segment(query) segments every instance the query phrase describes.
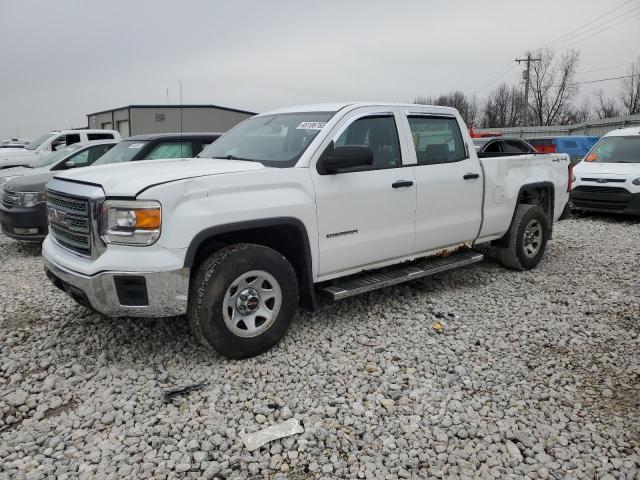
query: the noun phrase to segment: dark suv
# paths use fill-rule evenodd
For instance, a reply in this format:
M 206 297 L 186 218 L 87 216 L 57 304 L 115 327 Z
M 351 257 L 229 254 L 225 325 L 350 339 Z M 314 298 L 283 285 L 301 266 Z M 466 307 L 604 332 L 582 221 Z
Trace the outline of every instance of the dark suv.
M 42 241 L 48 233 L 45 186 L 58 172 L 51 168 L 45 171 L 39 166 L 30 170 L 26 168 L 8 170 L 4 171 L 13 173 L 0 180 L 0 224 L 3 233 L 14 239 L 29 241 Z M 153 134 L 133 136 L 114 145 L 109 145 L 107 153 L 101 152 L 101 156 L 87 165 L 79 163 L 78 154 L 74 153 L 63 159 L 57 159 L 61 165 L 60 169 L 128 162 L 142 160 L 155 160 L 177 158 L 193 158 L 204 148 L 220 137 L 221 133 L 194 133 L 172 134 Z M 98 147 L 87 144 L 87 149 Z

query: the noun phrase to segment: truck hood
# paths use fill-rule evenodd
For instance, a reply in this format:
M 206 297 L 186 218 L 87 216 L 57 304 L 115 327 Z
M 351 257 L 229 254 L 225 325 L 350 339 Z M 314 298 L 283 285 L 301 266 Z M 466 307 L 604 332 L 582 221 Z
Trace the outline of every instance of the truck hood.
M 9 177 L 21 176 L 26 174 L 36 169 L 32 169 L 20 166 L 21 167 L 17 167 L 2 169 L 0 169 L 0 178 Z
M 266 168 L 262 163 L 234 160 L 189 158 L 189 159 L 153 160 L 136 161 L 125 164 L 121 163 L 82 168 L 75 171 L 71 170 L 56 174 L 54 178 L 90 184 L 100 185 L 108 196 L 134 197 L 142 190 L 154 185 L 196 177 L 261 170 Z
M 40 169 L 37 169 L 37 173 L 29 174 L 10 180 L 9 183 L 10 189 L 14 191 L 25 192 L 40 192 L 45 190 L 46 183 L 53 178 L 55 172 L 45 171 L 44 172 Z
M 1 169 L 7 166 L 23 165 L 39 157 L 33 150 L 21 149 L 12 150 L 6 151 L 1 151 L 5 149 L 0 149 L 0 169 Z
M 589 162 L 581 161 L 574 169 L 574 174 L 579 175 L 585 175 L 589 174 L 600 175 L 640 175 L 640 163 L 615 163 L 593 162 Z

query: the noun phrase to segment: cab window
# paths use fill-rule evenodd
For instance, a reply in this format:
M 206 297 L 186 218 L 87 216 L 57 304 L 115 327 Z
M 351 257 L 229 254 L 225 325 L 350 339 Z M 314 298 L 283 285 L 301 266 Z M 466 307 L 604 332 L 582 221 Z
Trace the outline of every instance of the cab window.
M 55 152 L 58 148 L 74 144 L 80 142 L 80 134 L 67 134 L 65 135 L 61 135 L 52 141 L 51 146 L 51 150 Z
M 429 116 L 416 116 L 408 117 L 418 165 L 426 165 L 456 162 L 467 158 L 466 150 L 456 117 Z
M 340 136 L 335 142 L 335 147 L 350 146 L 369 146 L 373 153 L 373 162 L 371 166 L 360 170 L 372 170 L 398 167 L 402 165 L 400 146 L 395 120 L 392 115 L 386 115 L 384 116 L 373 116 L 361 118 L 354 121 Z

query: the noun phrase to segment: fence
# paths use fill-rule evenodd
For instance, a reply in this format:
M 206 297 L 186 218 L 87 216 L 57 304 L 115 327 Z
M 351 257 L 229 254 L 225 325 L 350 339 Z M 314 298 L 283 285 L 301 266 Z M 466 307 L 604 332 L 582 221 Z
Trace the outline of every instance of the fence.
M 542 136 L 588 135 L 601 136 L 614 129 L 638 126 L 640 126 L 640 115 L 627 115 L 629 116 L 615 117 L 589 121 L 571 125 L 557 126 L 541 126 L 519 127 L 491 128 L 483 128 L 475 130 L 478 132 L 490 132 L 522 138 L 530 138 Z

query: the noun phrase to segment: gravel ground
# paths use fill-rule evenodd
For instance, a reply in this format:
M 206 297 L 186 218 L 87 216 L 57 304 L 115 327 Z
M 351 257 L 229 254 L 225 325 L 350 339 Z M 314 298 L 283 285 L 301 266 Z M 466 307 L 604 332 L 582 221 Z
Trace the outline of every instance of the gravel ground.
M 631 479 L 640 477 L 640 296 L 639 291 L 640 221 L 615 217 L 585 216 L 559 223 L 542 264 L 532 272 L 512 272 L 490 262 L 322 307 L 316 315 L 300 312 L 283 342 L 267 354 L 250 360 L 228 361 L 196 345 L 183 319 L 146 320 L 106 319 L 78 307 L 45 280 L 37 247 L 26 247 L 0 235 L 0 479 L 41 478 L 290 478 L 574 478 Z M 294 417 L 300 420 L 306 432 L 271 443 L 250 454 L 239 436 Z M 167 402 L 162 398 L 165 389 L 203 382 L 205 387 Z

